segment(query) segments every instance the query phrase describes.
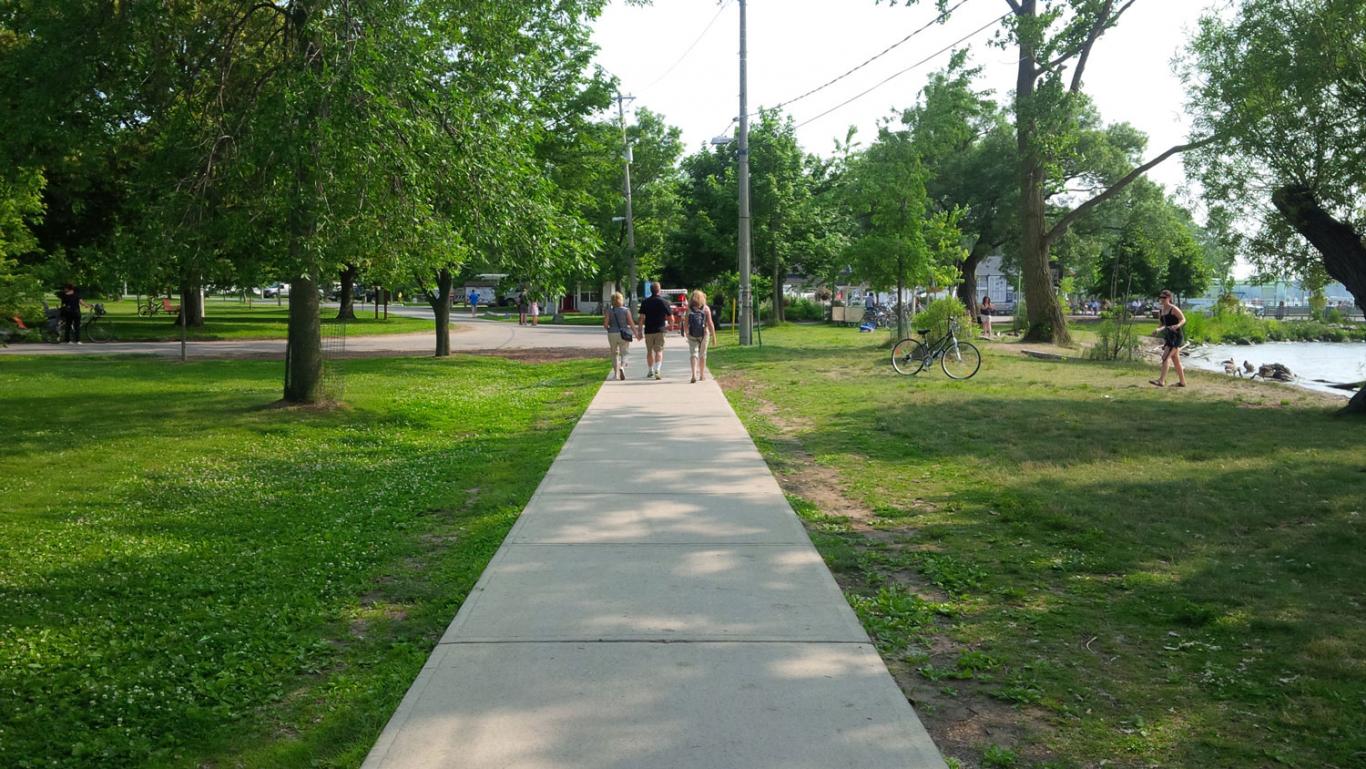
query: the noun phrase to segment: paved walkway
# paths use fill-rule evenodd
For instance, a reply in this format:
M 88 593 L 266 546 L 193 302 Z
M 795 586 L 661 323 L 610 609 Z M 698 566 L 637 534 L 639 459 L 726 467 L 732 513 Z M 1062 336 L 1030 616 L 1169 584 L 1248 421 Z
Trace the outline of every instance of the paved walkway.
M 559 348 L 605 348 L 602 329 L 595 327 L 542 325 L 534 327 L 457 315 L 452 318 L 451 351 L 542 349 Z M 91 343 L 79 345 L 15 344 L 0 349 L 0 355 L 148 355 L 178 359 L 180 353 L 180 342 L 125 342 Z M 431 355 L 435 351 L 435 330 L 420 333 L 348 337 L 346 344 L 347 355 Z M 252 357 L 284 357 L 285 339 L 259 339 L 188 342 L 187 357 L 199 359 Z M 406 308 L 405 315 L 424 318 L 422 309 Z M 432 313 L 427 309 L 425 317 L 430 318 Z
M 865 634 L 746 432 L 715 382 L 688 384 L 686 348 L 671 337 L 663 382 L 646 381 L 639 343 L 626 382 L 606 382 L 574 430 L 513 529 L 449 627 L 363 765 L 363 769 L 838 769 L 943 768 L 945 764 Z

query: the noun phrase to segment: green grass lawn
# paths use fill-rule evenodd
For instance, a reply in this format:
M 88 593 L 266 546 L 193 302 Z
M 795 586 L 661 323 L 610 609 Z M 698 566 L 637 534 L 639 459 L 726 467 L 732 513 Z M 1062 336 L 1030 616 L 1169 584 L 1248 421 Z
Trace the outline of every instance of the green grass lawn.
M 265 408 L 281 391 L 278 362 L 220 361 L 176 365 L 141 360 L 5 358 L 0 368 L 0 767 L 357 767 L 537 484 L 602 379 L 600 363 L 582 360 L 537 365 L 487 358 L 348 360 L 344 365 L 347 407 L 330 411 Z
M 288 302 L 279 307 L 274 300 L 255 300 L 251 306 L 236 300 L 225 301 L 211 298 L 206 301 L 206 316 L 204 327 L 187 329 L 187 337 L 193 341 L 237 339 L 282 338 L 287 336 Z M 175 322 L 176 316 L 161 314 L 143 318 L 136 314 L 137 304 L 134 300 L 122 300 L 117 302 L 104 302 L 108 315 L 98 322 L 112 322 L 116 341 L 165 341 L 180 340 L 180 329 Z M 357 320 L 346 323 L 348 336 L 378 335 L 432 331 L 433 326 L 430 320 L 391 315 L 388 319 L 375 319 L 373 312 L 362 308 L 357 304 Z M 337 310 L 324 307 L 321 314 L 324 319 L 334 318 Z
M 1194 372 L 1188 390 L 1151 388 L 1152 365 L 1031 360 L 1019 354 L 1023 345 L 985 342 L 983 371 L 973 380 L 953 383 L 938 372 L 911 379 L 892 375 L 882 336 L 828 327 L 766 330 L 763 348 L 722 348 L 711 362 L 852 603 L 941 748 L 961 766 L 1076 767 L 1349 767 L 1366 761 L 1366 620 L 1361 583 L 1366 571 L 1366 445 L 1361 422 L 1331 415 L 1344 402 L 1286 387 Z

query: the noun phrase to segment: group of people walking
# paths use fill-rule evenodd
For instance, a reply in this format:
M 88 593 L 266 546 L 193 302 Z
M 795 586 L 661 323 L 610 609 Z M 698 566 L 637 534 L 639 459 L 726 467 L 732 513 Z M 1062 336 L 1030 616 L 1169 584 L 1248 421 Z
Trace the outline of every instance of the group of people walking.
M 620 292 L 612 293 L 609 309 L 604 313 L 603 326 L 607 332 L 613 367 L 613 378 L 624 380 L 630 343 L 641 338 L 646 344 L 647 379 L 660 380 L 665 341 L 674 309 L 661 296 L 661 285 L 655 281 L 651 286 L 651 295 L 639 304 L 639 317 L 634 317 Z M 694 289 L 689 298 L 681 329 L 689 344 L 691 383 L 705 379 L 707 350 L 710 343 L 714 344 L 716 336 L 715 320 L 704 291 Z

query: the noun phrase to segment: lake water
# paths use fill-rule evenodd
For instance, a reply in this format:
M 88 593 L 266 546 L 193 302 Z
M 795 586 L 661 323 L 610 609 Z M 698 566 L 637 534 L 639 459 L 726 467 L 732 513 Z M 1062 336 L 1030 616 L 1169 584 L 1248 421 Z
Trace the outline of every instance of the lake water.
M 1189 350 L 1186 359 L 1187 365 L 1200 369 L 1223 372 L 1222 361 L 1232 358 L 1240 367 L 1245 360 L 1257 367 L 1264 364 L 1281 363 L 1296 375 L 1295 385 L 1350 398 L 1351 391 L 1333 388 L 1327 383 L 1354 383 L 1366 380 L 1366 343 L 1290 342 L 1273 342 L 1253 345 L 1203 345 Z

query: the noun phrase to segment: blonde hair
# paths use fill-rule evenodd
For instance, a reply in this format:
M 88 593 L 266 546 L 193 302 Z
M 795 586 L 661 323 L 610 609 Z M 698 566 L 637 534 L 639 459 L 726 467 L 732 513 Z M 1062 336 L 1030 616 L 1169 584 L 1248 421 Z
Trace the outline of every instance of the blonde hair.
M 618 292 L 613 292 L 610 298 L 612 308 L 613 307 L 622 307 L 624 304 L 624 297 L 622 293 Z
M 707 299 L 705 293 L 699 289 L 695 289 L 691 295 L 691 303 L 694 308 L 701 308 L 707 305 Z

